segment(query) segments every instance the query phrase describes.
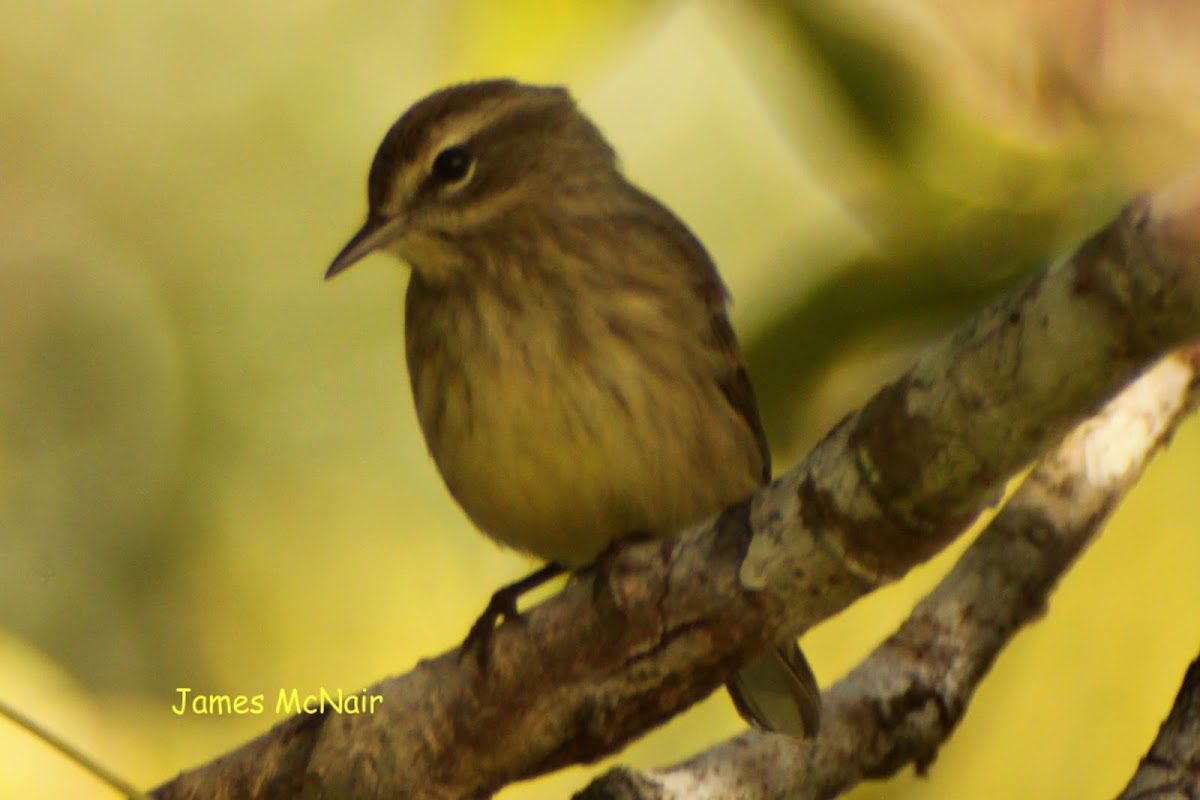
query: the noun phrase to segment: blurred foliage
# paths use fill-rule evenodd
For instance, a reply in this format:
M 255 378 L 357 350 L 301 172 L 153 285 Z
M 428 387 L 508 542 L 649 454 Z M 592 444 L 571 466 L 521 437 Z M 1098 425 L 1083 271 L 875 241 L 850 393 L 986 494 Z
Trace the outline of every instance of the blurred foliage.
M 619 149 L 627 173 L 687 219 L 723 266 L 780 469 L 939 335 L 1085 236 L 1133 194 L 1194 160 L 1200 123 L 1200 13 L 1184 0 L 1131 5 L 1113 0 L 940 4 L 927 0 L 606 3 L 453 1 L 166 4 L 123 2 L 0 6 L 0 200 L 5 244 L 0 260 L 0 686 L 6 697 L 137 781 L 156 782 L 266 729 L 274 716 L 174 716 L 175 687 L 230 694 L 361 686 L 457 643 L 491 590 L 528 566 L 477 536 L 440 487 L 412 416 L 402 355 L 402 272 L 375 259 L 329 286 L 319 276 L 365 209 L 364 176 L 378 138 L 407 104 L 445 82 L 500 74 L 569 85 Z M 925 783 L 909 777 L 857 790 L 855 797 L 1083 796 L 1111 792 L 1130 774 L 1173 695 L 1197 639 L 1197 600 L 1194 478 L 1200 442 L 1185 429 L 1055 597 L 1048 616 L 1007 650 Z M 945 569 L 952 551 L 810 633 L 805 645 L 823 682 L 832 682 L 888 631 Z M 106 796 L 36 744 L 0 726 L 0 796 Z M 620 756 L 638 765 L 664 764 L 739 730 L 740 724 L 723 695 L 706 702 Z M 576 769 L 505 791 L 509 798 L 564 797 L 597 768 Z
M 920 76 L 899 50 L 882 41 L 868 36 L 856 25 L 848 24 L 844 14 L 822 4 L 772 0 L 779 32 L 788 38 L 788 45 L 795 50 L 808 52 L 833 92 L 840 96 L 852 113 L 851 123 L 858 134 L 870 139 L 885 157 L 896 157 L 903 153 L 910 136 L 928 110 L 923 106 Z

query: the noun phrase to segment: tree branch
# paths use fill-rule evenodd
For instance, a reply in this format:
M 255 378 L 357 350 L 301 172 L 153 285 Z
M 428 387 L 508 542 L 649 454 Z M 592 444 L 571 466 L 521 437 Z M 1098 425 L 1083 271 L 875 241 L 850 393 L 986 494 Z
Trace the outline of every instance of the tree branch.
M 1192 345 L 1163 360 L 1092 417 L 1073 430 L 1053 453 L 1044 458 L 932 593 L 922 600 L 901 627 L 848 675 L 823 694 L 824 724 L 818 739 L 800 741 L 786 737 L 749 732 L 675 767 L 643 774 L 617 768 L 598 779 L 580 796 L 591 800 L 620 797 L 624 800 L 822 798 L 837 796 L 867 778 L 886 778 L 910 763 L 923 772 L 960 721 L 976 689 L 998 655 L 1019 630 L 1042 615 L 1057 581 L 1095 536 L 1153 456 L 1200 400 L 1200 345 Z M 1188 743 L 1191 761 L 1180 760 L 1178 747 L 1170 750 L 1175 768 L 1190 764 L 1195 770 L 1199 724 L 1193 695 Z M 1182 718 L 1172 729 L 1175 743 L 1184 727 Z
M 302 716 L 156 790 L 157 797 L 329 796 L 484 797 L 509 782 L 605 755 L 707 695 L 748 656 L 833 614 L 939 551 L 999 495 L 1006 480 L 1050 447 L 1156 358 L 1200 334 L 1200 180 L 1138 200 L 1067 260 L 979 315 L 831 432 L 801 464 L 749 499 L 675 539 L 625 545 L 599 570 L 496 632 L 486 675 L 451 651 L 369 689 L 385 698 L 374 714 Z
M 1193 800 L 1200 795 L 1200 656 L 1188 668 L 1170 713 L 1161 727 L 1157 738 L 1118 800 Z

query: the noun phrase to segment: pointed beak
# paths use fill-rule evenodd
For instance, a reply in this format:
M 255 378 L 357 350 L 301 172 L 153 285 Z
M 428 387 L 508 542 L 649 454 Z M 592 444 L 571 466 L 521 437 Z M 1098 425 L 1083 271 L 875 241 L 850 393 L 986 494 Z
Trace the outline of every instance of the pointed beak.
M 399 236 L 403 229 L 403 220 L 399 217 L 370 217 L 335 258 L 325 273 L 325 279 L 328 280 L 368 255 Z

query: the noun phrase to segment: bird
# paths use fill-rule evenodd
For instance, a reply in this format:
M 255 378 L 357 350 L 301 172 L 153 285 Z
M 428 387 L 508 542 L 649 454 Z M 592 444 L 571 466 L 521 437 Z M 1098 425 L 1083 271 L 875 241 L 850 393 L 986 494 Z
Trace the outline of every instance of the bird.
M 416 101 L 388 130 L 369 167 L 367 220 L 327 267 L 328 279 L 375 251 L 390 253 L 411 267 L 405 300 L 405 351 L 416 415 L 430 454 L 448 490 L 475 526 L 496 542 L 546 561 L 535 573 L 496 592 L 466 642 L 486 639 L 498 618 L 515 616 L 517 595 L 566 569 L 581 569 L 628 536 L 666 537 L 747 497 L 771 478 L 769 452 L 748 370 L 727 314 L 728 293 L 705 247 L 674 213 L 623 176 L 614 149 L 565 88 L 494 79 L 451 85 Z M 814 675 L 793 638 L 751 659 L 726 683 L 738 712 L 756 727 L 803 737 L 815 735 L 820 724 L 820 694 Z

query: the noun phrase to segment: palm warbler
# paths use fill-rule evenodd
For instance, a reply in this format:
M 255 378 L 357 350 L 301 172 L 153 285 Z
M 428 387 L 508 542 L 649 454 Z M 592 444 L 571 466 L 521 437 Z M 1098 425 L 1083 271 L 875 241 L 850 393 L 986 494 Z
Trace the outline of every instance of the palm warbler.
M 668 209 L 627 181 L 618 170 L 614 151 L 565 90 L 497 80 L 446 87 L 415 104 L 388 131 L 370 167 L 368 218 L 327 270 L 330 278 L 374 250 L 390 251 L 412 267 L 406 298 L 406 355 L 418 418 L 433 459 L 451 493 L 478 527 L 494 540 L 552 562 L 529 579 L 512 586 L 519 591 L 557 568 L 587 565 L 615 540 L 629 534 L 667 536 L 749 495 L 769 478 L 769 455 L 745 365 L 725 310 L 727 294 L 704 247 Z M 819 690 L 799 648 L 790 641 L 748 662 L 728 684 L 741 715 L 761 727 L 802 735 L 815 733 L 819 723 Z M 489 633 L 495 618 L 481 618 Z M 516 613 L 508 598 L 500 606 Z

